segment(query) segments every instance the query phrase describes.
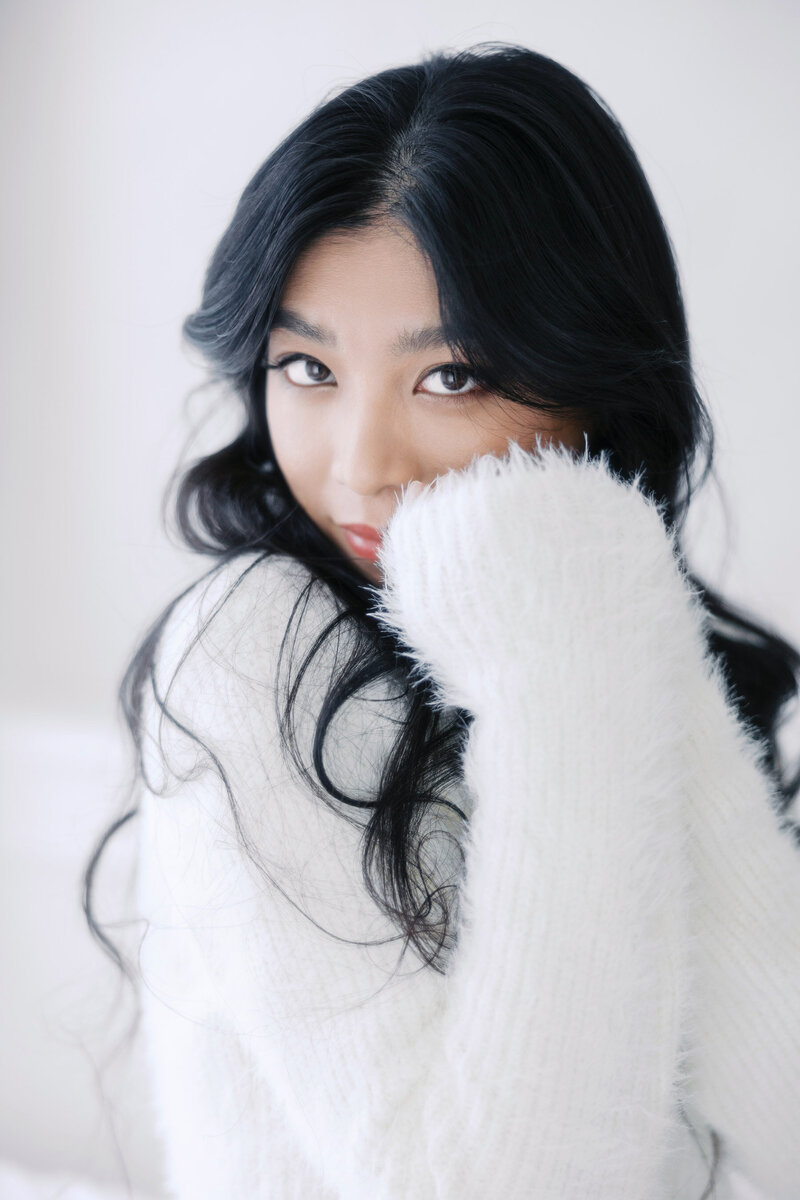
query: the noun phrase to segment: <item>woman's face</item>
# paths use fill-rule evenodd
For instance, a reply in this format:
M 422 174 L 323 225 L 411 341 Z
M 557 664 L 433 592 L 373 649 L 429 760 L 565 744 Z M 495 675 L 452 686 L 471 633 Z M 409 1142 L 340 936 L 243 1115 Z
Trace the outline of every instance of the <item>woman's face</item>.
M 479 389 L 442 339 L 437 289 L 432 268 L 403 227 L 389 225 L 326 235 L 302 253 L 287 281 L 268 343 L 268 363 L 282 365 L 267 372 L 267 418 L 276 459 L 297 503 L 367 579 L 380 583 L 375 544 L 353 541 L 344 525 L 370 526 L 377 536 L 393 513 L 403 486 L 416 480 L 425 485 L 449 469 L 465 467 L 476 453 L 503 456 L 511 438 L 528 450 L 535 446 L 537 434 L 581 451 L 584 443 L 580 421 L 541 414 Z

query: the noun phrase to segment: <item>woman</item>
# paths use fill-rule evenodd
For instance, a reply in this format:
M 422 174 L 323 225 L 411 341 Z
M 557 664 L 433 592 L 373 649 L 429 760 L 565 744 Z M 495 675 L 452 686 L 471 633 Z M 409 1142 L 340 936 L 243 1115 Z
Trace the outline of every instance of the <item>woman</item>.
M 132 661 L 120 691 L 141 767 L 140 816 L 139 905 L 148 925 L 139 960 L 144 1028 L 171 1196 L 201 1197 L 674 1200 L 731 1195 L 737 1172 L 776 1200 L 798 1196 L 800 1161 L 793 1126 L 800 1104 L 800 850 L 787 810 L 795 792 L 776 743 L 782 708 L 797 692 L 798 652 L 731 608 L 687 570 L 679 541 L 689 499 L 712 465 L 712 428 L 694 383 L 675 258 L 634 151 L 603 102 L 569 70 L 525 48 L 493 43 L 379 73 L 323 103 L 273 152 L 249 184 L 209 266 L 201 305 L 184 331 L 244 404 L 240 436 L 187 471 L 176 505 L 185 540 L 215 565 L 160 616 Z

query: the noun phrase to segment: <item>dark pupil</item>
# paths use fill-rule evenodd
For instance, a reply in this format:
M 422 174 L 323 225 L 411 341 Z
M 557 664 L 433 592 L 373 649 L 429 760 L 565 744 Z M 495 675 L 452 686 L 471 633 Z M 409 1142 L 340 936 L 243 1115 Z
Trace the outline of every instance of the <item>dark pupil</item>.
M 314 360 L 306 360 L 306 369 L 308 374 L 316 381 L 323 377 L 327 372 L 327 368 L 321 363 Z M 314 373 L 318 371 L 318 375 Z
M 442 369 L 441 373 L 445 387 L 450 390 L 460 390 L 469 378 L 469 372 L 465 367 L 451 366 Z

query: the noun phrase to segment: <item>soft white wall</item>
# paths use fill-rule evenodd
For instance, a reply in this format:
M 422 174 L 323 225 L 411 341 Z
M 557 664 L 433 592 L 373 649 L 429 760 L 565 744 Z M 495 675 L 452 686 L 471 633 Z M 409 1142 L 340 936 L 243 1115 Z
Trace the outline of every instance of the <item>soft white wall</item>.
M 3 872 L 3 913 L 13 913 L 0 962 L 3 979 L 20 978 L 16 1024 L 3 1047 L 4 1079 L 28 1079 L 20 1098 L 28 1120 L 0 1148 L 50 1166 L 88 1126 L 91 1098 L 86 1059 L 75 1049 L 72 1060 L 52 1042 L 53 998 L 89 991 L 92 948 L 62 910 L 77 901 L 76 880 L 91 837 L 118 799 L 101 741 L 117 742 L 113 694 L 128 654 L 161 605 L 204 565 L 168 543 L 160 527 L 159 499 L 199 404 L 185 405 L 186 394 L 203 376 L 180 347 L 180 322 L 197 302 L 205 264 L 248 178 L 283 134 L 324 94 L 385 66 L 415 60 L 425 50 L 496 38 L 523 43 L 563 61 L 592 84 L 616 111 L 639 152 L 678 251 L 698 367 L 718 430 L 718 467 L 734 521 L 728 554 L 717 499 L 699 500 L 692 524 L 698 566 L 800 643 L 800 509 L 796 503 L 798 266 L 796 130 L 800 9 L 792 0 L 464 0 L 279 4 L 241 0 L 6 0 L 0 7 L 0 158 L 2 164 L 1 495 L 5 549 L 1 704 L 8 764 L 2 814 L 8 859 L 27 866 Z M 58 813 L 58 868 L 52 839 L 36 839 Z M 110 1147 L 99 1167 L 113 1175 Z

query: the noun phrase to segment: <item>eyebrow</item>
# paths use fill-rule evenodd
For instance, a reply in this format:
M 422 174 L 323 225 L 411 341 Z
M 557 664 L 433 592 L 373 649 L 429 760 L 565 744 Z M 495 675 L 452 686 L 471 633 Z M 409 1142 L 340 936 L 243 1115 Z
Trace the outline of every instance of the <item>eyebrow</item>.
M 286 307 L 280 307 L 277 311 L 270 330 L 283 329 L 331 348 L 337 348 L 337 340 L 335 335 L 323 326 L 315 325 L 307 321 L 296 312 Z M 414 330 L 402 330 L 391 346 L 391 352 L 397 356 L 412 354 L 448 344 L 443 326 L 431 326 Z

